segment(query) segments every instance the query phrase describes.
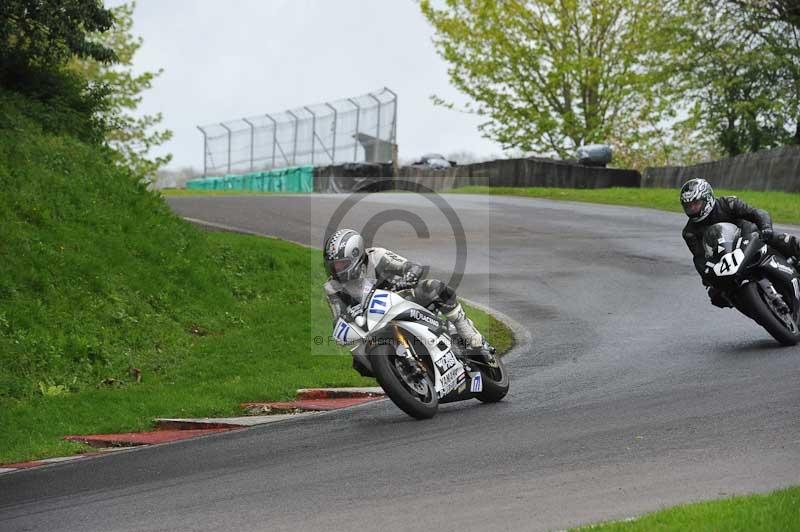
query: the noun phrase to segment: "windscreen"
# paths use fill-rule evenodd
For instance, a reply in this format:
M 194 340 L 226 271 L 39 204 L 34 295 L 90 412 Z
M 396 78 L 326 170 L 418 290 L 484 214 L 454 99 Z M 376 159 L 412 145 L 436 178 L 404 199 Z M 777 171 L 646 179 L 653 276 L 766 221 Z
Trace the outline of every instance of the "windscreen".
M 365 303 L 364 299 L 367 297 L 376 283 L 376 279 L 370 278 L 359 278 L 342 283 L 342 285 L 347 294 L 355 300 L 363 304 Z
M 705 231 L 703 241 L 705 253 L 705 258 L 710 259 L 731 252 L 740 236 L 740 229 L 735 224 L 727 223 L 720 223 L 709 226 Z

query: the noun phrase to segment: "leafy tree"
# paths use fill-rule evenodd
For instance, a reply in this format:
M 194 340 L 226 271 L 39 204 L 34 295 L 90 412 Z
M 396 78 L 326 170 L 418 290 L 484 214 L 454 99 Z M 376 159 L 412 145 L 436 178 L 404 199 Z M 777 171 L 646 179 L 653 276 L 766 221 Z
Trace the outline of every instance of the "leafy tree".
M 61 65 L 73 55 L 92 58 L 98 61 L 107 62 L 114 60 L 114 54 L 111 49 L 88 38 L 90 33 L 107 31 L 113 24 L 112 12 L 104 8 L 101 0 L 3 0 L 0 7 L 0 60 L 4 64 L 11 62 L 18 64 L 39 65 Z
M 467 109 L 490 119 L 479 127 L 486 136 L 498 142 L 505 148 L 556 154 L 564 158 L 572 156 L 576 147 L 586 143 L 610 141 L 619 148 L 624 162 L 637 165 L 657 152 L 667 158 L 671 149 L 671 132 L 665 124 L 675 116 L 676 102 L 681 90 L 680 79 L 674 77 L 677 60 L 689 50 L 680 10 L 672 0 L 657 3 L 647 0 L 447 0 L 442 8 L 427 0 L 422 0 L 420 9 L 435 29 L 434 42 L 440 55 L 448 62 L 451 82 L 472 100 Z M 436 98 L 440 104 L 453 105 Z
M 784 111 L 790 115 L 788 122 L 793 123 L 793 134 L 788 142 L 800 145 L 800 3 L 796 0 L 750 0 L 737 2 L 740 8 L 739 14 L 744 18 L 744 26 L 749 34 L 761 40 L 764 48 L 769 57 L 768 67 L 775 69 L 781 95 L 780 101 L 784 106 Z
M 780 95 L 777 89 L 779 85 L 774 64 L 760 39 L 744 30 L 742 17 L 722 0 L 697 5 L 698 9 L 693 20 L 694 46 L 690 72 L 693 88 L 689 95 L 694 99 L 696 124 L 713 136 L 718 144 L 729 156 L 779 145 L 786 135 Z
M 763 17 L 770 19 L 774 21 L 787 23 L 795 27 L 800 28 L 800 3 L 796 0 L 729 0 L 730 3 L 734 4 L 743 9 L 758 13 Z
M 138 116 L 133 114 L 142 100 L 142 93 L 151 87 L 154 79 L 164 71 L 133 73 L 133 59 L 143 42 L 141 37 L 135 37 L 132 32 L 135 1 L 111 9 L 116 24 L 109 30 L 92 36 L 96 45 L 113 50 L 117 59 L 113 65 L 90 57 L 74 57 L 70 67 L 93 83 L 107 87 L 109 91 L 102 117 L 108 126 L 105 137 L 107 144 L 116 150 L 123 164 L 131 168 L 136 175 L 154 178 L 157 170 L 171 160 L 171 155 L 153 158 L 148 155 L 151 148 L 158 146 L 171 138 L 172 131 L 152 129 L 162 122 L 162 114 Z
M 105 126 L 99 118 L 106 92 L 102 86 L 88 85 L 84 79 L 64 69 L 71 56 L 91 57 L 98 61 L 109 62 L 115 59 L 113 51 L 88 39 L 89 33 L 106 31 L 113 23 L 111 12 L 105 9 L 99 0 L 1 0 L 0 5 L 0 87 L 23 94 L 30 100 L 41 102 L 45 106 L 33 104 L 23 110 L 50 131 L 69 133 L 87 142 L 96 143 L 101 142 Z
M 688 75 L 693 88 L 687 95 L 695 101 L 694 116 L 696 125 L 712 136 L 727 155 L 732 156 L 745 152 L 771 148 L 792 142 L 792 131 L 797 129 L 800 94 L 800 42 L 797 37 L 800 30 L 761 6 L 771 2 L 737 2 L 726 0 L 695 3 L 690 26 L 694 44 Z M 800 138 L 800 130 L 795 135 Z

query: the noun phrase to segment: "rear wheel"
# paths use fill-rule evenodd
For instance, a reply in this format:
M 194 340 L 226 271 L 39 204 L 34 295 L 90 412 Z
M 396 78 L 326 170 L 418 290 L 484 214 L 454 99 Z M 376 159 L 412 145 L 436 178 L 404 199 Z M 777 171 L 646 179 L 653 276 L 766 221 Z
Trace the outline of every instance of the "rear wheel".
M 392 401 L 408 415 L 417 419 L 431 419 L 436 413 L 438 408 L 438 399 L 432 379 L 416 359 L 409 359 L 397 355 L 391 345 L 381 345 L 374 348 L 370 354 L 370 361 L 373 372 L 378 382 Z
M 739 294 L 740 305 L 745 305 L 747 311 L 742 310 L 763 327 L 780 343 L 787 346 L 792 346 L 800 342 L 800 327 L 798 327 L 798 317 L 787 314 L 781 313 L 757 282 L 750 282 L 743 286 Z

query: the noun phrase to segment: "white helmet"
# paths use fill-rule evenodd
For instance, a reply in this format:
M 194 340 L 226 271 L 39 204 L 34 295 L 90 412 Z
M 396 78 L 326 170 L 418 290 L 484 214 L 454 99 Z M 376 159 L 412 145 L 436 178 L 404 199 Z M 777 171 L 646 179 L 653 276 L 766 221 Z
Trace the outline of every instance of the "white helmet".
M 342 282 L 348 281 L 357 278 L 362 275 L 362 266 L 365 262 L 366 252 L 363 237 L 353 229 L 343 229 L 337 231 L 327 239 L 323 252 L 326 269 L 329 275 Z
M 695 178 L 688 181 L 682 186 L 680 194 L 680 200 L 685 213 L 689 217 L 692 222 L 699 222 L 705 219 L 712 211 L 715 205 L 716 201 L 711 185 L 705 179 Z

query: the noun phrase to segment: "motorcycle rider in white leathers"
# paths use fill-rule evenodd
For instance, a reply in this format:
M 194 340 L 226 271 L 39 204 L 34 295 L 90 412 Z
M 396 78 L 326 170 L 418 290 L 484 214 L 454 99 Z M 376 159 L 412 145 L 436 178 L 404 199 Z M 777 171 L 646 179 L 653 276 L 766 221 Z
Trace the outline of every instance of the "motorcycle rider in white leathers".
M 346 290 L 346 283 L 364 278 L 377 279 L 378 286 L 396 290 L 412 288 L 414 301 L 425 307 L 432 307 L 442 312 L 449 321 L 453 324 L 467 349 L 487 349 L 490 353 L 494 351 L 464 312 L 458 301 L 454 290 L 442 281 L 431 279 L 422 279 L 424 272 L 423 267 L 404 258 L 387 249 L 378 247 L 366 248 L 363 237 L 353 229 L 343 229 L 337 231 L 327 239 L 323 251 L 326 269 L 330 277 L 323 286 L 330 305 L 334 321 L 344 314 L 348 317 L 360 311 L 360 301 L 356 301 Z

